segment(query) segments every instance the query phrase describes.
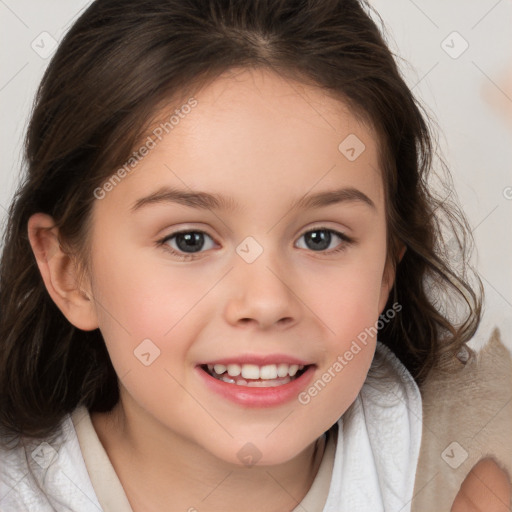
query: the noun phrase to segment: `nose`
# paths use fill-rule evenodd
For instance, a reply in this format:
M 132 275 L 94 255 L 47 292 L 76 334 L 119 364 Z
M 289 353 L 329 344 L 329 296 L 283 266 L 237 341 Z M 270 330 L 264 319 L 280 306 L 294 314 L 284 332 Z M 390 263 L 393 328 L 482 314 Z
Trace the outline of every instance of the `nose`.
M 229 297 L 225 310 L 225 317 L 228 323 L 235 326 L 253 325 L 260 329 L 268 329 L 273 327 L 288 328 L 300 321 L 301 310 L 300 291 L 296 289 L 298 285 L 294 282 L 292 274 L 289 270 L 285 272 L 279 264 L 263 255 L 250 264 L 242 260 L 237 261 L 230 277 L 228 293 Z

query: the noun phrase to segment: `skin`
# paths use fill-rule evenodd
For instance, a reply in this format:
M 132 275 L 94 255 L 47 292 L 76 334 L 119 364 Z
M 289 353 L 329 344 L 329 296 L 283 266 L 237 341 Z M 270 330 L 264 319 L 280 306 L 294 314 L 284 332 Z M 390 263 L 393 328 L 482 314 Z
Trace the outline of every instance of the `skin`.
M 472 469 L 462 484 L 451 509 L 451 512 L 505 512 L 510 510 L 511 498 L 511 488 L 510 479 L 506 472 L 500 468 L 496 462 L 489 458 L 484 458 L 477 463 Z
M 194 95 L 199 104 L 115 188 L 94 204 L 91 243 L 92 273 L 81 283 L 72 259 L 59 247 L 57 230 L 43 231 L 53 225 L 52 218 L 40 212 L 31 217 L 27 230 L 47 290 L 68 321 L 82 330 L 100 329 L 120 382 L 121 400 L 111 414 L 92 413 L 92 422 L 124 488 L 134 512 L 168 510 L 170 502 L 176 510 L 224 511 L 228 502 L 231 508 L 257 512 L 292 510 L 306 494 L 316 475 L 324 448 L 322 435 L 343 415 L 361 389 L 374 354 L 376 339 L 369 337 L 366 345 L 307 406 L 294 401 L 268 408 L 245 408 L 211 392 L 197 376 L 197 363 L 243 354 L 290 354 L 316 365 L 313 382 L 322 375 L 366 328 L 373 326 L 384 309 L 395 275 L 386 259 L 386 232 L 384 192 L 378 161 L 378 140 L 372 129 L 358 121 L 347 105 L 326 95 L 324 91 L 282 79 L 268 71 L 243 70 L 224 75 Z M 194 208 L 164 201 L 130 212 L 133 203 L 163 186 L 222 194 L 239 204 L 237 211 Z M 369 197 L 374 208 L 362 201 L 345 201 L 320 208 L 291 210 L 291 203 L 310 193 L 352 187 Z M 206 232 L 204 248 L 190 261 L 184 261 L 157 244 L 158 240 L 184 229 Z M 315 229 L 335 229 L 354 240 L 348 244 L 333 234 L 328 249 L 314 250 L 304 234 Z M 365 150 L 352 162 L 338 150 L 338 145 L 352 133 L 365 143 Z M 161 353 L 148 367 L 134 357 L 134 350 L 148 337 Z M 235 250 L 250 235 L 264 252 L 250 265 Z M 243 464 L 237 453 L 248 442 L 256 447 L 261 457 L 251 468 Z M 158 113 L 161 118 L 174 111 L 176 104 Z M 179 250 L 174 238 L 166 246 Z

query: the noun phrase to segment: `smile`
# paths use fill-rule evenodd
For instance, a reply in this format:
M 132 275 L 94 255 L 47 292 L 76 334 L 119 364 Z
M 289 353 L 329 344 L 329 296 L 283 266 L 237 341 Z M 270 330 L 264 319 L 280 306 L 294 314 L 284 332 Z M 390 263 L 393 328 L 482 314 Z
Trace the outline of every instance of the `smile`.
M 283 405 L 297 399 L 297 397 L 311 382 L 317 368 L 315 364 L 298 364 L 306 361 L 277 362 L 282 358 L 272 357 L 273 361 L 253 361 L 246 363 L 225 360 L 221 362 L 203 363 L 195 367 L 198 376 L 210 392 L 217 396 L 241 406 L 255 408 L 263 408 Z
M 294 364 L 280 363 L 261 366 L 253 364 L 211 364 L 203 365 L 202 369 L 215 378 L 224 382 L 240 386 L 255 387 L 275 387 L 287 384 L 301 376 L 307 368 L 308 365 L 300 365 Z

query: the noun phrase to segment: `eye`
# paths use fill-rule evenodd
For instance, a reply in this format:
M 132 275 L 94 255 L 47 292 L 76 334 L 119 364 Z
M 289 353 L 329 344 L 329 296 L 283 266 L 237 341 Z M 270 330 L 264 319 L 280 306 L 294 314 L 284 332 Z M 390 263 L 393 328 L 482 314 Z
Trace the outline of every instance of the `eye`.
M 182 260 L 189 260 L 196 259 L 198 254 L 214 247 L 215 243 L 210 235 L 202 231 L 196 230 L 185 230 L 173 233 L 158 241 L 157 245 L 162 247 L 169 252 L 175 257 Z M 299 239 L 304 238 L 306 245 L 305 249 L 309 249 L 315 252 L 325 252 L 337 238 L 341 241 L 333 250 L 327 252 L 327 254 L 335 254 L 345 249 L 355 241 L 342 233 L 332 229 L 324 227 L 320 227 L 305 232 Z
M 329 252 L 331 253 L 336 253 L 344 249 L 354 241 L 344 234 L 332 229 L 321 227 L 306 232 L 299 238 L 304 238 L 306 246 L 304 248 L 312 250 L 316 252 L 324 251 L 330 247 L 332 242 L 338 239 L 342 241 L 339 243 L 337 248 Z
M 192 259 L 196 253 L 200 252 L 205 247 L 205 238 L 209 239 L 213 244 L 206 248 L 206 250 L 213 248 L 214 243 L 213 240 L 208 234 L 202 231 L 194 231 L 182 231 L 174 233 L 157 242 L 161 246 L 162 246 L 176 256 L 182 259 Z

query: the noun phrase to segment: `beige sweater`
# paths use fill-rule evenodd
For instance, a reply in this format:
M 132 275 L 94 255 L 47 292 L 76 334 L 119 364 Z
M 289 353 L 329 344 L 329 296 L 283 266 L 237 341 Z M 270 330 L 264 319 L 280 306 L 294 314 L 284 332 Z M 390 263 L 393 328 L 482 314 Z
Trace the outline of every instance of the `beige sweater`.
M 423 435 L 411 512 L 449 512 L 461 484 L 473 466 L 483 457 L 491 456 L 512 476 L 512 359 L 510 353 L 501 341 L 499 332 L 496 328 L 487 344 L 472 358 L 465 365 L 456 358 L 446 364 L 446 372 L 435 369 L 421 388 L 423 400 Z

